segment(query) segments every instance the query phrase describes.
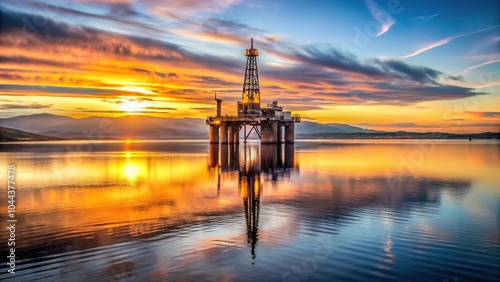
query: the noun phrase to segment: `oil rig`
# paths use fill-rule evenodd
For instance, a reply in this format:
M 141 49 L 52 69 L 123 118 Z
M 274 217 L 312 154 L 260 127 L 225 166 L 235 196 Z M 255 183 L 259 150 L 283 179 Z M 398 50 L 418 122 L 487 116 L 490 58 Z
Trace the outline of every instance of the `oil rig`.
M 210 144 L 239 144 L 240 135 L 240 131 L 243 127 L 245 144 L 253 130 L 255 131 L 262 144 L 271 144 L 294 143 L 294 131 L 295 124 L 301 121 L 300 115 L 292 115 L 290 111 L 283 111 L 282 107 L 278 105 L 278 101 L 273 101 L 265 107 L 261 107 L 261 95 L 259 87 L 259 82 L 257 62 L 258 50 L 253 47 L 253 39 L 251 39 L 250 49 L 245 49 L 245 55 L 247 59 L 241 101 L 237 101 L 237 115 L 222 115 L 221 109 L 222 99 L 218 99 L 215 93 L 215 100 L 217 104 L 216 116 L 207 116 L 206 122 L 210 127 Z M 247 125 L 250 129 L 247 133 Z

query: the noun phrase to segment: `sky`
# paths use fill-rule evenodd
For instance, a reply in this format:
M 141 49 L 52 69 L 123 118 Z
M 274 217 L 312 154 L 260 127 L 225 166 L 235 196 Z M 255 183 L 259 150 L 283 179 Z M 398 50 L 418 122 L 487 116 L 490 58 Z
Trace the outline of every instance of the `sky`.
M 91 116 L 115 117 L 132 114 L 182 118 L 204 118 L 215 113 L 214 91 L 223 101 L 223 114 L 236 114 L 236 102 L 241 99 L 245 62 L 244 50 L 250 46 L 250 37 L 259 51 L 258 63 L 262 104 L 278 100 L 280 105 L 307 120 L 325 123 L 344 123 L 371 129 L 394 131 L 404 130 L 417 132 L 440 131 L 461 133 L 472 132 L 500 131 L 500 1 L 480 1 L 356 0 L 343 1 L 327 0 L 300 1 L 296 0 L 166 0 L 52 0 L 1 0 L 0 12 L 0 117 L 47 113 L 79 118 Z

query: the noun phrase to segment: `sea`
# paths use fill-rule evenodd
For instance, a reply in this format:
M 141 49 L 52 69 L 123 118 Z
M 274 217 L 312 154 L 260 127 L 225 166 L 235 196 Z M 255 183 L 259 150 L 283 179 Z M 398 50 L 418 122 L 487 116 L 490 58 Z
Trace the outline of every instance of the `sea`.
M 209 145 L 206 140 L 74 140 L 60 141 L 0 143 L 0 242 L 1 280 L 24 281 L 406 281 L 500 281 L 500 141 L 492 140 L 297 140 L 295 144 L 261 145 L 254 140 L 236 145 Z

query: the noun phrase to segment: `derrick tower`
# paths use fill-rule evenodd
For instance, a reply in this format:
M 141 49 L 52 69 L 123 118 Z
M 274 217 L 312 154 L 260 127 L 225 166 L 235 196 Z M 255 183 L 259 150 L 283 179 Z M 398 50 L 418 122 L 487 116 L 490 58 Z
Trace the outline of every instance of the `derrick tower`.
M 267 107 L 261 107 L 261 100 L 257 62 L 258 50 L 254 48 L 252 38 L 250 48 L 245 50 L 245 55 L 247 59 L 241 100 L 237 102 L 237 115 L 222 114 L 221 107 L 222 99 L 215 98 L 217 105 L 216 115 L 207 117 L 206 122 L 210 127 L 210 144 L 232 145 L 239 144 L 240 136 L 240 130 L 243 129 L 244 144 L 254 131 L 263 144 L 276 144 L 289 143 L 294 143 L 294 124 L 302 121 L 299 115 L 292 115 L 290 111 L 284 111 L 282 107 L 278 105 L 278 101 L 273 101 L 267 104 Z M 247 134 L 247 127 L 251 128 Z
M 257 62 L 258 50 L 253 47 L 253 39 L 252 37 L 250 49 L 245 49 L 245 55 L 247 58 L 244 81 L 243 85 L 242 96 L 241 102 L 238 103 L 238 115 L 243 116 L 247 115 L 253 111 L 260 109 L 260 94 Z

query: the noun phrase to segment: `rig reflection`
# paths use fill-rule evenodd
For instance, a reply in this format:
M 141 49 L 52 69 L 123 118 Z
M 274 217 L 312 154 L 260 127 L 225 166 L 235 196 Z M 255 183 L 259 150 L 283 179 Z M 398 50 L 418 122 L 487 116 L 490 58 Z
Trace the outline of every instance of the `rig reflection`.
M 256 255 L 255 249 L 258 239 L 258 229 L 260 205 L 260 199 L 262 195 L 263 181 L 277 181 L 281 177 L 289 177 L 292 171 L 297 172 L 299 168 L 295 165 L 294 154 L 294 144 L 285 144 L 281 145 L 271 144 L 245 144 L 241 147 L 238 144 L 234 145 L 210 145 L 209 167 L 217 173 L 218 179 L 218 191 L 220 191 L 221 181 L 221 174 L 228 173 L 238 172 L 238 189 L 243 201 L 243 209 L 245 214 L 247 235 L 247 242 L 251 248 L 252 259 L 255 259 Z

